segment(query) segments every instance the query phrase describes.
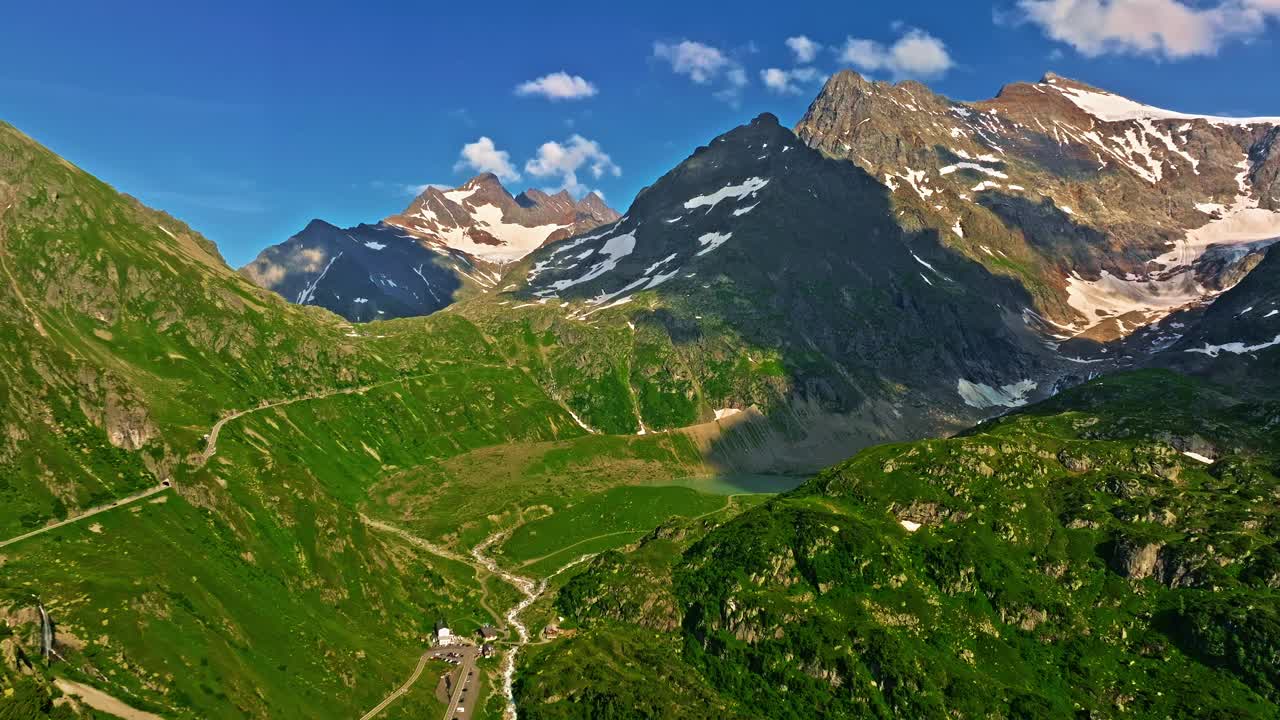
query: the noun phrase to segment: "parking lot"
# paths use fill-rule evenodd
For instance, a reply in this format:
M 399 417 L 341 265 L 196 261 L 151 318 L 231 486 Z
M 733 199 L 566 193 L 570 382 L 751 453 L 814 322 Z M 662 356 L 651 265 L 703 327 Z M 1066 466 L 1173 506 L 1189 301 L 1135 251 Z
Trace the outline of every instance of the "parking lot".
M 475 664 L 479 649 L 470 645 L 456 645 L 437 648 L 431 652 L 431 656 L 457 667 L 451 673 L 451 692 L 444 719 L 449 720 L 456 718 L 463 720 L 470 717 L 474 703 L 479 700 L 478 692 L 479 684 Z

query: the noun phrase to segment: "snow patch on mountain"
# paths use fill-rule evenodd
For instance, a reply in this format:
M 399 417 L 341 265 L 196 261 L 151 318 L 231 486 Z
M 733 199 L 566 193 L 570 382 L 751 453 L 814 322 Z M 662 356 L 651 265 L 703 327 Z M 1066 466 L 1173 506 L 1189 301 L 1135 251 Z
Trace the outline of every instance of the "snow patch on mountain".
M 585 273 L 576 278 L 559 280 L 551 283 L 548 289 L 536 293 L 541 296 L 548 295 L 575 285 L 591 281 L 614 269 L 620 259 L 632 253 L 635 247 L 636 239 L 634 234 L 630 233 L 608 238 L 598 251 L 605 259 L 595 264 Z
M 705 247 L 696 254 L 698 256 L 703 256 L 713 251 L 726 242 L 731 238 L 732 233 L 724 233 L 715 232 L 703 234 L 699 237 L 698 242 Z
M 1211 357 L 1218 357 L 1220 353 L 1225 352 L 1238 355 L 1256 352 L 1280 345 L 1280 334 L 1272 340 L 1267 342 L 1251 345 L 1247 345 L 1243 342 L 1238 341 L 1219 345 L 1211 345 L 1206 343 L 1204 347 L 1188 349 L 1184 352 L 1205 354 Z
M 472 185 L 443 192 L 442 194 L 445 199 L 451 202 L 459 205 L 463 205 L 464 201 L 476 193 L 479 189 L 479 185 Z
M 678 257 L 678 253 L 672 253 L 665 257 L 655 262 L 647 268 L 642 274 L 645 275 L 650 275 L 658 268 L 668 263 Z
M 474 208 L 472 215 L 475 222 L 483 227 L 488 233 L 501 242 L 502 246 L 495 246 L 483 243 L 472 243 L 473 247 L 464 247 L 460 248 L 482 258 L 500 262 L 510 262 L 523 257 L 538 247 L 555 232 L 572 226 L 569 225 L 550 224 L 529 227 L 516 223 L 505 222 L 502 210 L 495 205 L 485 204 Z
M 1280 117 L 1265 117 L 1239 118 L 1182 113 L 1143 104 L 1124 97 L 1105 92 L 1061 85 L 1050 81 L 1050 85 L 1082 110 L 1105 122 L 1115 122 L 1139 120 L 1203 120 L 1215 125 L 1225 125 L 1244 126 L 1263 124 L 1280 125 Z
M 740 199 L 757 192 L 767 186 L 770 180 L 757 177 L 752 177 L 737 185 L 728 185 L 711 194 L 694 197 L 684 203 L 684 208 L 690 210 L 708 205 L 708 211 L 722 201 L 731 198 Z
M 951 174 L 959 170 L 965 169 L 979 172 L 1002 179 L 1006 179 L 1009 177 L 1006 173 L 971 162 L 962 162 L 942 167 L 938 172 L 944 176 Z
M 1200 285 L 1195 276 L 1195 266 L 1211 248 L 1238 247 L 1247 252 L 1261 243 L 1280 240 L 1280 213 L 1259 208 L 1257 199 L 1250 194 L 1247 179 L 1250 161 L 1246 158 L 1239 163 L 1240 172 L 1236 179 L 1240 193 L 1230 206 L 1196 206 L 1205 213 L 1213 209 L 1216 217 L 1205 225 L 1191 230 L 1167 252 L 1150 261 L 1152 268 L 1146 277 L 1118 278 L 1103 271 L 1098 280 L 1086 280 L 1075 272 L 1065 280 L 1069 304 L 1085 318 L 1083 325 L 1072 329 L 1083 331 L 1113 318 L 1134 312 L 1142 313 L 1145 321 L 1130 329 L 1156 321 L 1174 310 L 1213 296 L 1212 292 Z
M 1028 397 L 1039 385 L 1035 380 L 1027 379 L 997 388 L 981 383 L 976 383 L 960 378 L 957 382 L 957 392 L 966 404 L 973 408 L 984 409 L 998 406 L 1011 408 L 1027 405 Z
M 950 281 L 950 278 L 936 269 L 933 265 L 925 261 L 913 252 L 910 252 L 911 256 L 921 265 L 927 268 L 940 278 L 944 280 Z M 925 278 L 927 283 L 929 281 Z
M 1199 453 L 1191 451 L 1183 451 L 1184 455 L 1195 460 L 1202 463 L 1211 465 L 1215 462 L 1213 459 Z
M 295 299 L 295 304 L 304 305 L 310 302 L 314 299 L 317 288 L 334 263 L 341 258 L 343 253 L 339 252 L 337 255 L 330 259 L 324 268 L 315 279 L 308 283 Z

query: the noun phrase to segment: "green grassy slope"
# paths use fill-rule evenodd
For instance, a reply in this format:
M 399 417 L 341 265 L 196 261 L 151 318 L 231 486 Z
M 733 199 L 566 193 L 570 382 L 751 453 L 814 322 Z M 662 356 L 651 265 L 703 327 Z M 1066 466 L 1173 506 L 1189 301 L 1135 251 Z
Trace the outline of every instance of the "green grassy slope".
M 563 614 L 580 635 L 532 649 L 522 662 L 519 698 L 532 717 L 879 715 L 937 716 L 944 707 L 973 716 L 1129 711 L 1153 717 L 1211 713 L 1260 718 L 1275 710 L 1276 468 L 1276 409 L 1161 373 L 1098 382 L 957 439 L 875 447 L 775 501 L 707 495 L 674 485 L 728 471 L 736 454 L 779 460 L 775 446 L 826 423 L 837 448 L 869 444 L 884 430 L 831 419 L 840 403 L 796 401 L 797 387 L 841 371 L 825 354 L 740 330 L 761 317 L 724 276 L 686 297 L 642 296 L 598 322 L 569 321 L 553 306 L 515 310 L 508 295 L 479 299 L 431 317 L 353 327 L 324 312 L 290 305 L 230 272 L 211 244 L 180 223 L 118 194 L 3 124 L 0 131 L 0 541 L 168 479 L 174 487 L 126 507 L 0 549 L 0 612 L 26 619 L 0 641 L 1 690 L 14 689 L 13 712 L 58 712 L 38 679 L 21 680 L 13 655 L 32 652 L 36 599 L 55 617 L 62 661 L 36 670 L 81 680 L 165 717 L 357 717 L 408 676 L 436 619 L 467 634 L 520 599 L 512 588 L 467 560 L 470 548 L 501 531 L 491 553 L 505 568 L 546 579 L 582 553 L 603 553 L 583 576 L 555 578 L 565 589 L 530 608 L 530 628 Z M 750 405 L 773 413 L 736 431 L 653 432 L 712 420 L 717 409 Z M 202 436 L 227 413 L 294 398 L 228 422 L 207 464 Z M 848 376 L 846 382 L 894 395 L 878 378 Z M 1222 456 L 1208 469 L 1177 450 Z M 900 519 L 925 526 L 908 534 Z
M 1277 537 L 1278 447 L 1275 402 L 1239 402 L 1222 391 L 1163 371 L 1105 378 L 960 437 L 871 448 L 795 490 L 706 533 L 686 548 L 603 556 L 559 592 L 558 607 L 568 617 L 606 635 L 620 622 L 681 633 L 684 659 L 723 697 L 741 701 L 764 717 L 852 716 L 857 717 L 1063 717 L 1082 713 L 1144 717 L 1274 717 L 1280 704 Z M 1212 466 L 1186 456 L 1179 449 L 1217 457 Z M 651 694 L 665 693 L 666 680 L 650 676 Z M 647 717 L 642 702 L 617 717 Z M 551 682 L 531 670 L 529 683 Z
M 7 125 L 0 127 L 0 428 L 0 540 L 170 479 L 174 489 L 0 550 L 0 584 L 11 597 L 5 612 L 26 613 L 38 598 L 54 616 L 65 661 L 52 668 L 167 716 L 236 717 L 359 715 L 408 674 L 435 619 L 455 615 L 461 628 L 493 620 L 480 605 L 481 583 L 469 566 L 439 558 L 392 534 L 371 531 L 358 518 L 366 490 L 386 471 L 499 443 L 553 441 L 585 434 L 525 373 L 506 364 L 469 321 L 447 316 L 378 333 L 359 332 L 327 313 L 293 306 L 250 285 L 223 264 L 213 245 L 170 217 L 145 208 L 60 159 Z M 213 461 L 201 466 L 202 436 L 219 417 L 263 402 L 316 396 L 301 402 L 246 415 L 225 426 Z M 30 622 L 13 640 L 14 653 L 38 648 Z M 369 392 L 323 396 L 334 389 L 367 387 Z
M 55 620 L 62 660 L 42 670 L 96 685 L 137 707 L 173 717 L 358 716 L 407 676 L 437 618 L 466 633 L 496 617 L 517 599 L 512 588 L 462 562 L 437 556 L 410 538 L 370 527 L 361 513 L 396 523 L 462 555 L 490 532 L 542 516 L 541 524 L 502 546 L 516 561 L 543 558 L 531 571 L 553 573 L 564 549 L 607 536 L 593 551 L 623 543 L 669 516 L 720 507 L 725 501 L 683 489 L 635 488 L 642 501 L 622 515 L 590 514 L 590 536 L 559 533 L 555 511 L 597 507 L 596 495 L 619 485 L 640 486 L 714 473 L 686 436 L 590 436 L 567 411 L 530 352 L 513 353 L 482 324 L 454 314 L 355 328 L 324 312 L 293 306 L 252 286 L 225 266 L 212 244 L 168 216 L 149 210 L 75 168 L 6 125 L 0 127 L 0 405 L 0 537 L 6 539 L 167 480 L 174 487 L 144 500 L 0 549 L 5 613 L 29 614 L 39 600 Z M 245 414 L 222 427 L 215 455 L 203 463 L 204 434 L 226 414 L 292 398 L 298 401 Z M 4 686 L 41 706 L 55 694 L 5 676 Z M 36 627 L 26 622 L 10 643 L 17 654 L 38 648 Z M 511 456 L 522 458 L 497 477 L 488 471 Z

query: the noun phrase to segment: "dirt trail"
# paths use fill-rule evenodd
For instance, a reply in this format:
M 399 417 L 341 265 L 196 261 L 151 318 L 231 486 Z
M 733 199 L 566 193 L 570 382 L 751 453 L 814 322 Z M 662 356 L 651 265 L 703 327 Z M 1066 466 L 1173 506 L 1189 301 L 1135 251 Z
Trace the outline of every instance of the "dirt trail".
M 541 556 L 520 563 L 521 568 L 528 567 L 587 543 L 604 538 L 621 535 L 638 535 L 643 536 L 652 531 L 633 529 L 606 533 L 584 539 Z M 736 503 L 735 498 L 742 494 L 726 495 L 726 501 L 724 506 L 688 518 L 689 521 L 696 521 L 713 515 L 731 510 Z
M 413 534 L 397 526 L 371 518 L 361 513 L 358 518 L 365 524 L 373 528 L 396 535 L 408 542 L 440 557 L 470 565 L 474 565 L 472 560 L 456 553 L 440 545 L 431 542 Z
M 583 539 L 572 544 L 558 549 L 550 553 L 520 563 L 520 567 L 524 568 L 565 552 L 579 546 L 590 542 L 608 537 L 623 535 L 638 535 L 642 536 L 651 531 L 648 530 L 625 530 L 607 533 Z
M 358 387 L 344 388 L 318 393 L 313 393 L 289 399 L 272 402 L 248 409 L 236 411 L 220 419 L 213 425 L 208 434 L 205 449 L 192 464 L 196 467 L 201 467 L 207 463 L 216 452 L 216 443 L 221 430 L 228 422 L 252 413 L 304 401 L 321 399 L 338 395 L 360 393 L 381 387 L 425 377 L 425 375 L 403 377 Z M 67 519 L 0 542 L 0 548 L 61 527 L 78 522 L 103 512 L 144 499 L 170 488 L 170 483 L 167 481 L 161 484 L 107 503 L 90 508 L 75 516 Z M 0 252 L 0 263 L 3 263 L 3 252 Z M 455 555 L 453 559 L 468 561 Z
M 413 672 L 408 680 L 384 699 L 381 703 L 362 716 L 360 720 L 370 720 L 380 713 L 412 688 L 413 685 L 417 682 L 430 658 L 432 657 L 431 653 L 424 653 L 420 658 Z
M 84 684 L 60 678 L 55 678 L 54 683 L 65 694 L 78 696 L 82 702 L 95 710 L 127 720 L 164 720 L 160 716 L 134 708 L 114 697 L 100 690 Z
M 362 393 L 385 386 L 427 377 L 426 374 L 402 377 L 357 387 L 335 389 L 323 392 L 315 392 L 293 398 L 265 403 L 253 408 L 236 411 L 219 419 L 212 427 L 207 435 L 206 446 L 193 465 L 200 468 L 207 463 L 216 452 L 216 446 L 219 435 L 226 423 L 252 413 L 292 404 L 342 395 Z
M 111 502 L 91 508 L 79 514 L 56 523 L 50 524 L 24 534 L 0 542 L 0 548 L 71 524 L 77 523 L 106 511 L 133 503 L 169 489 L 169 485 L 164 483 Z

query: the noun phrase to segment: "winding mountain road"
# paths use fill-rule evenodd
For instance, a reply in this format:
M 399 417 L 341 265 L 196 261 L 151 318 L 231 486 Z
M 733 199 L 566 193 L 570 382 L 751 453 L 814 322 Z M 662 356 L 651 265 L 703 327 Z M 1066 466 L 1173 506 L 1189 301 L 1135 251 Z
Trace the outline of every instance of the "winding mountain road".
M 72 524 L 77 523 L 101 513 L 145 499 L 171 488 L 167 481 L 161 484 L 108 503 L 91 508 L 77 515 L 6 540 L 0 541 L 0 548 L 16 543 L 47 532 Z
M 207 435 L 205 449 L 189 464 L 198 468 L 206 464 L 216 452 L 218 436 L 227 423 L 251 413 L 296 403 L 341 395 L 361 393 L 381 387 L 425 377 L 420 375 L 402 377 L 362 386 L 336 389 L 263 404 L 256 407 L 233 412 L 219 419 L 211 428 Z M 78 523 L 92 516 L 145 499 L 170 488 L 172 483 L 167 480 L 160 484 L 113 501 L 90 508 L 72 517 L 50 524 L 15 537 L 0 541 L 0 548 L 16 543 L 71 524 Z
M 397 378 L 367 385 L 312 393 L 288 399 L 264 403 L 256 407 L 232 412 L 218 420 L 211 428 L 207 435 L 205 448 L 193 465 L 202 468 L 216 453 L 218 438 L 223 427 L 231 421 L 252 413 L 297 403 L 342 395 L 356 394 L 390 385 L 427 377 L 425 374 Z

